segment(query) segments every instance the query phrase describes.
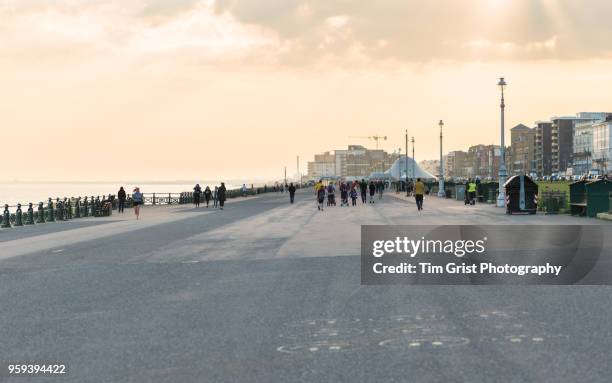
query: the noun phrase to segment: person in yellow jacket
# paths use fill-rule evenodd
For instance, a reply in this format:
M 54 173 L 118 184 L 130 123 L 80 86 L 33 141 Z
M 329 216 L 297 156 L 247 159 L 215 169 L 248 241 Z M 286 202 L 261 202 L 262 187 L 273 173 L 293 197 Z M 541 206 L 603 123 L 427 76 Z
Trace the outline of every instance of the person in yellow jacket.
M 417 178 L 417 180 L 414 186 L 414 188 L 415 198 L 418 210 L 423 210 L 423 198 L 425 190 L 425 186 L 423 182 L 422 182 L 420 178 Z
M 470 205 L 475 205 L 476 195 L 477 187 L 476 183 L 472 180 L 469 180 L 468 184 L 467 191 L 469 195 L 469 201 Z

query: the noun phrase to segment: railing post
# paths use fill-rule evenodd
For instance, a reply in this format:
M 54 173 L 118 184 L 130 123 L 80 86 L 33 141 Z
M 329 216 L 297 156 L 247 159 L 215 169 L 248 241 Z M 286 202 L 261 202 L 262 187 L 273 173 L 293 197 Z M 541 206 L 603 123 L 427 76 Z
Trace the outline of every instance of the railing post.
M 171 193 L 168 193 L 168 205 L 171 205 L 172 201 Z
M 153 193 L 152 200 L 152 205 L 156 205 L 156 197 L 155 193 Z M 143 197 L 143 204 L 144 202 L 144 195 Z
M 22 213 L 21 205 L 19 202 L 17 205 L 17 208 L 15 216 L 15 221 L 14 226 L 23 226 Z
M 43 204 L 43 202 L 39 202 L 38 207 L 38 215 L 36 224 L 37 223 L 45 223 L 45 214 Z
M 47 221 L 50 222 L 55 222 L 54 210 L 53 203 L 51 198 L 49 198 L 48 201 L 48 216 Z
M 9 207 L 8 204 L 5 204 L 4 206 L 4 210 L 2 224 L 0 227 L 3 228 L 11 228 L 10 217 Z
M 28 225 L 33 225 L 34 223 L 34 214 L 33 205 L 30 201 L 27 212 L 27 216 L 25 224 Z
M 95 200 L 94 196 L 91 196 L 90 203 L 91 212 L 90 210 L 90 216 L 95 217 L 96 215 L 96 207 Z

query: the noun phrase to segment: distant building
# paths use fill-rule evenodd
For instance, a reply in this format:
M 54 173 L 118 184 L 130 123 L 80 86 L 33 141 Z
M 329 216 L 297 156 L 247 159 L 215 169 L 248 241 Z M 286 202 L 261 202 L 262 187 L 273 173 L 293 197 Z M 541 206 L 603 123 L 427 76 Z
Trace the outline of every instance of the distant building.
M 552 124 L 552 152 L 551 156 L 552 162 L 551 170 L 552 174 L 556 173 L 565 174 L 566 170 L 572 166 L 572 159 L 574 152 L 574 141 L 575 127 L 579 124 L 587 123 L 589 122 L 593 123 L 605 120 L 607 113 L 599 112 L 580 112 L 576 116 L 564 117 L 555 117 L 551 118 Z
M 592 167 L 593 141 L 593 122 L 583 122 L 576 124 L 574 129 L 573 146 L 572 171 L 573 175 L 583 175 L 588 173 Z
M 536 121 L 534 146 L 535 158 L 535 171 L 539 177 L 550 175 L 552 168 L 552 122 Z
M 511 144 L 509 156 L 510 159 L 507 164 L 507 170 L 510 175 L 515 175 L 524 174 L 529 175 L 532 171 L 534 167 L 535 151 L 534 153 L 535 130 L 528 127 L 522 124 L 520 124 L 511 129 Z
M 315 154 L 313 162 L 308 162 L 308 178 L 312 180 L 318 179 L 322 177 L 332 177 L 336 175 L 336 164 L 335 155 L 328 152 L 320 154 Z
M 605 121 L 594 123 L 592 136 L 593 140 L 592 165 L 595 169 L 599 169 L 604 174 L 609 174 L 612 170 L 612 116 L 608 116 Z
M 368 149 L 360 145 L 349 145 L 347 149 L 335 150 L 334 153 L 326 152 L 322 154 L 315 155 L 314 161 L 308 163 L 308 178 L 312 180 L 323 177 L 360 178 L 364 178 L 369 177 L 371 173 L 381 173 L 387 171 L 398 157 L 398 154 L 390 154 L 381 149 Z
M 467 168 L 468 177 L 478 177 L 482 179 L 493 179 L 497 178 L 499 170 L 501 154 L 501 147 L 497 145 L 476 145 L 469 148 L 468 153 L 468 163 L 472 163 Z
M 445 175 L 450 178 L 468 178 L 469 157 L 467 152 L 461 151 L 451 151 L 446 155 L 445 160 Z

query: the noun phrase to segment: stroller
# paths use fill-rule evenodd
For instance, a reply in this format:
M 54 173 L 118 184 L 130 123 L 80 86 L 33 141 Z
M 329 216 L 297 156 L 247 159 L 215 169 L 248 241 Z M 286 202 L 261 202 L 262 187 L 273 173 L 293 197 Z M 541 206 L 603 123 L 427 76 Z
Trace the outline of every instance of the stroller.
M 342 184 L 341 189 L 341 206 L 349 206 L 348 201 L 348 191 L 346 186 Z
M 330 184 L 327 189 L 327 195 L 328 197 L 327 206 L 334 206 L 336 205 L 335 201 L 335 197 L 334 188 L 332 184 Z

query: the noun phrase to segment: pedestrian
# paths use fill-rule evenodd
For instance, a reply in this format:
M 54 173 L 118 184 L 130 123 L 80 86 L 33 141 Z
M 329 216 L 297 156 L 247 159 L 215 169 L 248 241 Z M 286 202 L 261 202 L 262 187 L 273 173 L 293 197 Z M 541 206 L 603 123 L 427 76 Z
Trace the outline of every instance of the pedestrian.
M 327 188 L 327 194 L 328 200 L 327 205 L 330 206 L 335 206 L 335 188 L 332 182 L 330 182 Z
M 219 187 L 215 186 L 213 196 L 214 208 L 217 208 L 218 206 L 218 188 Z
M 139 218 L 140 207 L 144 202 L 143 195 L 140 191 L 139 187 L 135 187 L 132 194 L 132 199 L 135 213 L 137 221 Z
M 357 204 L 358 193 L 357 192 L 355 187 L 353 187 L 352 189 L 351 187 L 350 195 L 352 202 L 352 206 L 356 206 Z
M 122 185 L 119 190 L 117 195 L 118 201 L 118 212 L 123 214 L 124 212 L 125 203 L 126 199 L 126 193 Z
M 196 208 L 198 208 L 200 204 L 200 198 L 202 190 L 199 184 L 196 184 L 194 188 L 193 189 L 193 202 Z
M 296 190 L 296 188 L 293 183 L 289 183 L 291 184 L 288 187 L 288 188 L 290 199 L 290 203 L 292 204 L 294 203 L 294 199 Z
M 323 211 L 323 207 L 325 199 L 325 187 L 321 179 L 315 186 L 315 194 L 317 201 L 317 206 L 319 211 Z
M 382 199 L 383 195 L 384 188 L 385 188 L 384 184 L 382 180 L 379 180 L 377 185 L 378 187 L 379 199 Z
M 361 193 L 361 195 L 362 203 L 365 204 L 367 200 L 367 191 L 368 185 L 367 183 L 363 178 L 359 184 Z
M 370 181 L 369 185 L 370 203 L 373 204 L 374 202 L 374 196 L 376 192 L 376 186 L 374 182 L 375 181 Z
M 418 210 L 423 210 L 423 198 L 425 189 L 425 185 L 424 184 L 419 177 L 417 180 L 414 185 L 414 190 L 415 198 Z
M 209 187 L 210 186 L 206 186 L 205 190 L 204 191 L 204 197 L 206 204 L 206 208 L 210 207 L 209 206 L 209 202 L 212 196 L 212 193 Z
M 341 206 L 348 206 L 348 186 L 346 182 L 342 182 L 340 185 L 341 199 Z
M 226 201 L 226 188 L 224 183 L 222 182 L 220 187 L 218 188 L 217 193 L 217 197 L 219 204 L 220 211 L 221 210 L 223 210 L 225 199 Z
M 247 189 L 246 184 L 243 184 L 241 190 L 242 196 L 245 197 L 247 196 Z
M 470 205 L 475 205 L 476 201 L 476 197 L 477 185 L 473 180 L 470 180 L 468 184 L 469 202 Z

